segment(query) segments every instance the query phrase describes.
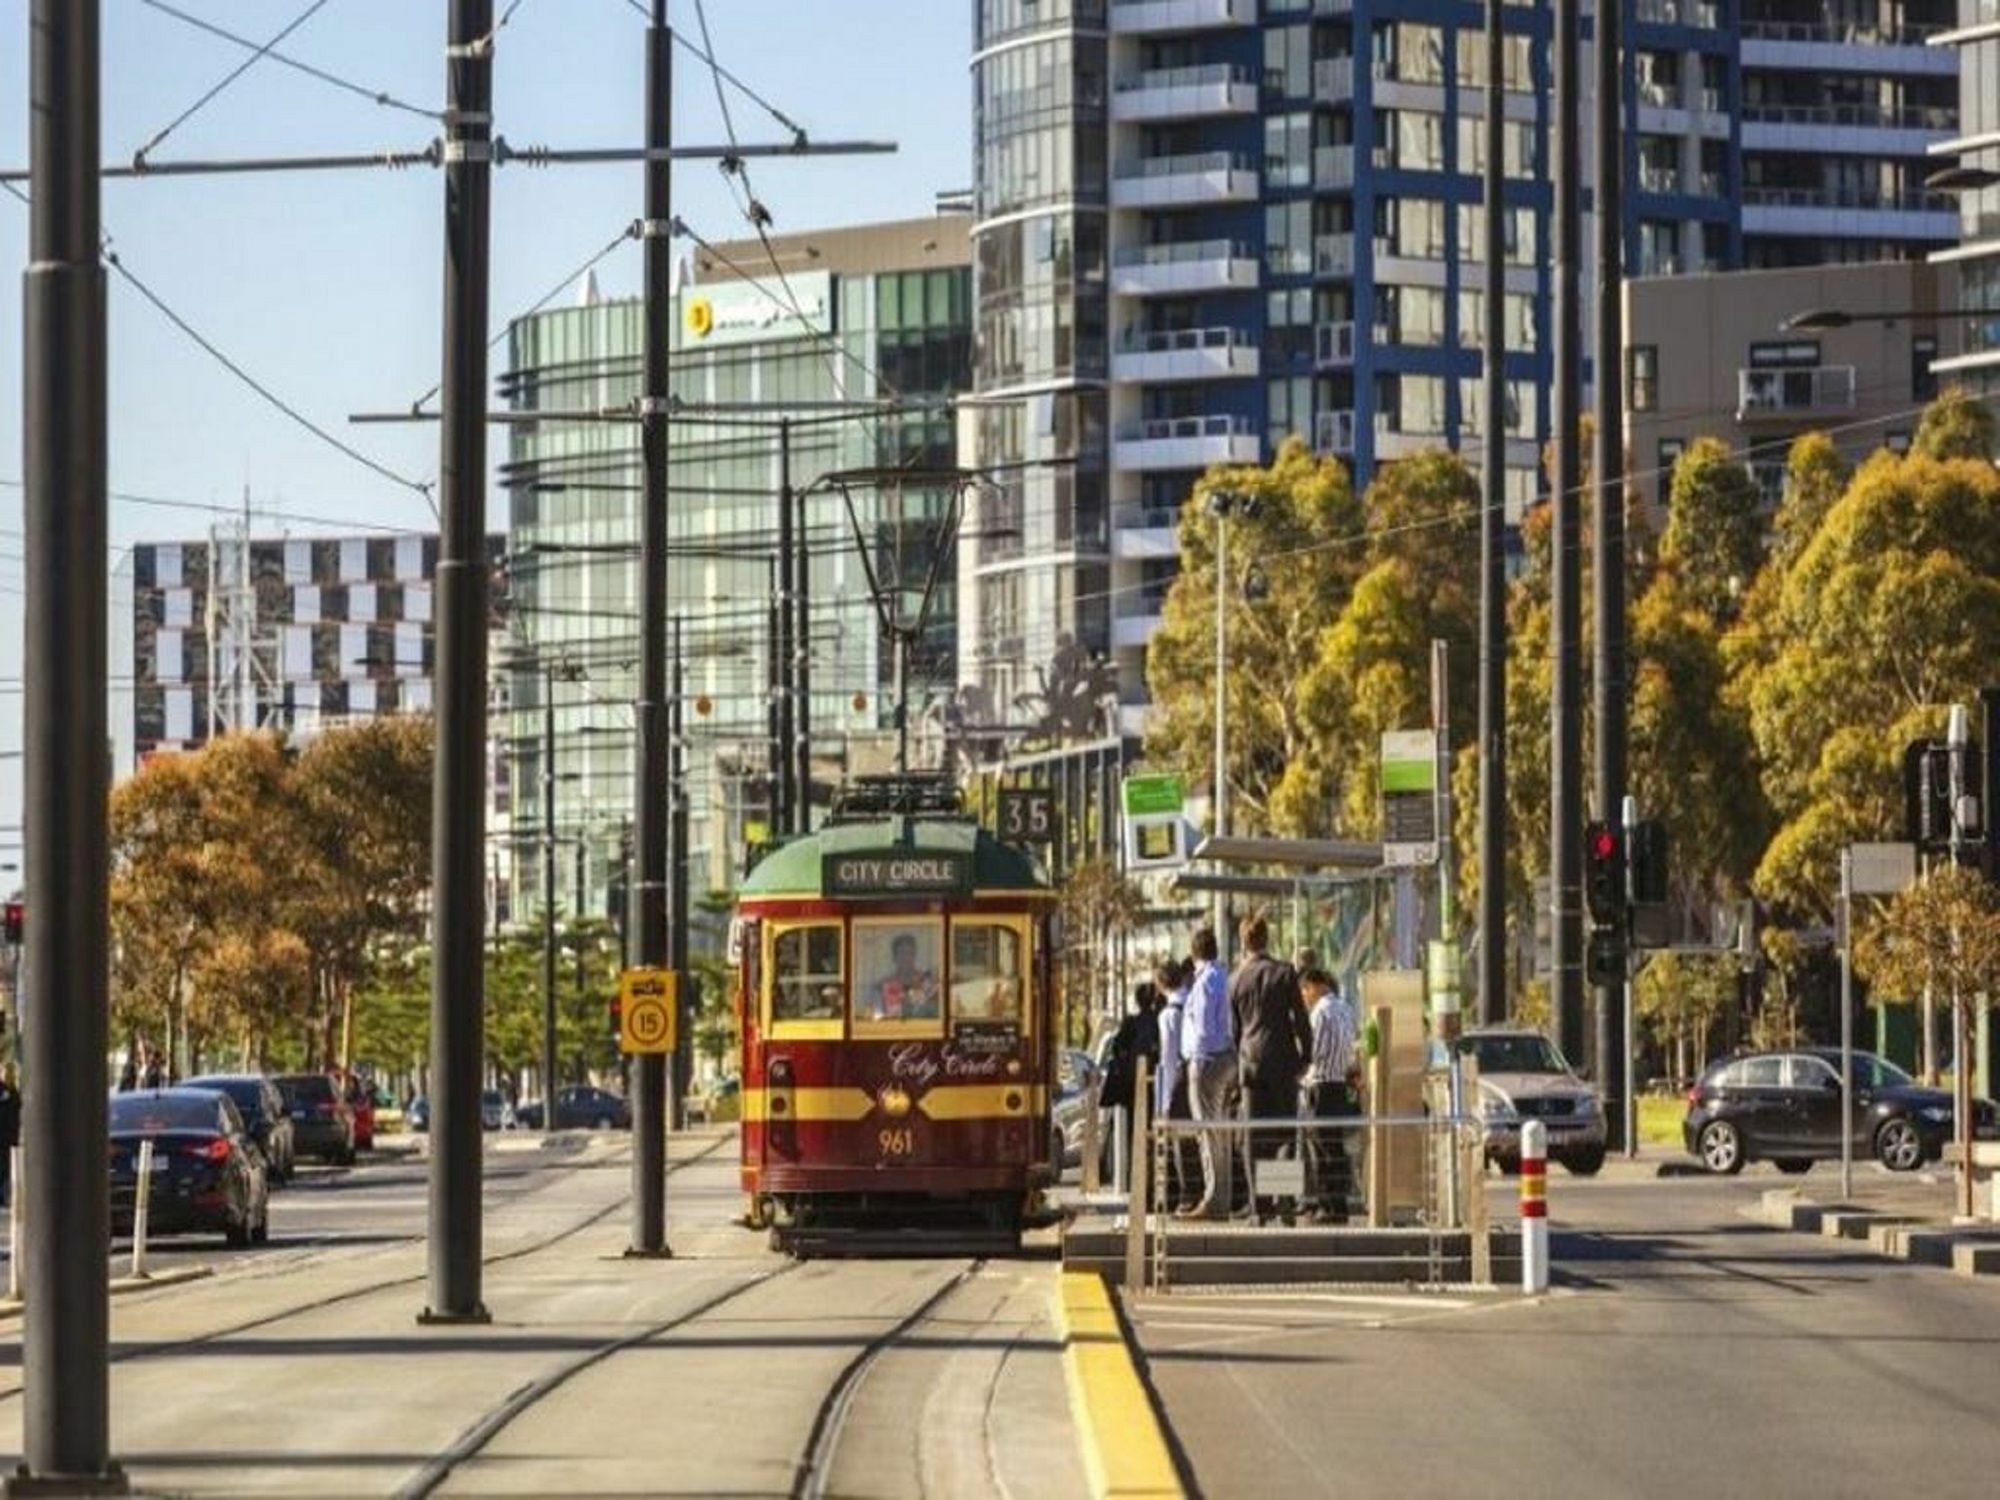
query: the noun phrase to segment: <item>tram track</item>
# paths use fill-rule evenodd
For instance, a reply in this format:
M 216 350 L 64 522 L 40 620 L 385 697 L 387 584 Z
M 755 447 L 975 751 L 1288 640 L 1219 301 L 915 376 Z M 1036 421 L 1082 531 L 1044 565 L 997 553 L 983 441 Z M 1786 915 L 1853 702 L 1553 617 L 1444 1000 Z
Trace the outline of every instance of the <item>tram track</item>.
M 257 1332 L 298 1317 L 363 1300 L 387 1291 L 421 1284 L 427 1280 L 428 1270 L 376 1280 L 330 1293 L 194 1335 L 111 1352 L 110 1363 L 123 1363 L 168 1357 L 248 1333 Z M 629 1191 L 559 1229 L 512 1248 L 482 1256 L 482 1267 L 508 1264 L 542 1254 L 605 1221 L 631 1201 Z M 723 1135 L 693 1154 L 667 1165 L 668 1176 L 707 1160 L 730 1141 Z M 374 1248 L 385 1252 L 423 1243 L 424 1235 L 411 1235 Z M 305 1257 L 268 1272 L 272 1276 L 289 1274 L 317 1262 L 315 1257 Z M 20 1396 L 24 1388 L 20 1383 L 0 1390 L 0 1404 Z M 241 1276 L 227 1279 L 250 1279 L 259 1273 L 252 1262 Z

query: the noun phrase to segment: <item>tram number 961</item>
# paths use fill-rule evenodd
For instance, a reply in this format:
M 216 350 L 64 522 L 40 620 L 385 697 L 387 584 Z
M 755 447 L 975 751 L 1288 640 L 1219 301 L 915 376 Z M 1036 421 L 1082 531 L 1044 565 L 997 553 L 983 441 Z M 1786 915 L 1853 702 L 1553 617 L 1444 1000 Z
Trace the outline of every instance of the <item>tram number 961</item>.
M 914 1151 L 914 1132 L 908 1127 L 882 1129 L 878 1133 L 878 1143 L 880 1154 L 885 1157 L 896 1158 L 909 1156 Z

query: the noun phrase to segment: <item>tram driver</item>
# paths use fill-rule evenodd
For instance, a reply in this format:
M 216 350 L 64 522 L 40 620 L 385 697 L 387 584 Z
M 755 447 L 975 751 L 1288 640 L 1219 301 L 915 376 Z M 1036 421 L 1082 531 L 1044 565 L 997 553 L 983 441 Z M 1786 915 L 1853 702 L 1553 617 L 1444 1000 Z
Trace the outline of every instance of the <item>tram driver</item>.
M 901 932 L 891 942 L 891 971 L 871 986 L 872 1018 L 882 1020 L 933 1020 L 941 1016 L 941 987 L 936 972 L 920 965 L 918 958 L 918 941 L 913 933 Z

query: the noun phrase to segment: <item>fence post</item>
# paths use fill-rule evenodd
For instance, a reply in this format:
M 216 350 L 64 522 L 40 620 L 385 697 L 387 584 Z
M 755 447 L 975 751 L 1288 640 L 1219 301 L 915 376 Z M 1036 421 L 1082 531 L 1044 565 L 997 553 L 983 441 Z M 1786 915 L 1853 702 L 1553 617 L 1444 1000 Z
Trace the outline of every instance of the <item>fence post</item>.
M 1529 1296 L 1546 1292 L 1549 1282 L 1549 1257 L 1547 1211 L 1547 1127 L 1538 1119 L 1524 1121 L 1521 1129 L 1520 1204 L 1522 1243 L 1522 1291 Z
M 1367 1143 L 1366 1179 L 1368 1224 L 1373 1228 L 1387 1227 L 1389 1220 L 1390 1161 L 1389 1154 L 1389 1130 L 1371 1123 L 1366 1133 Z M 1393 1016 L 1389 1006 L 1378 1006 L 1370 1013 L 1376 1037 L 1376 1051 L 1367 1059 L 1368 1115 L 1377 1118 L 1388 1113 L 1390 1068 L 1389 1063 Z
M 1101 1079 L 1090 1084 L 1084 1118 L 1080 1170 L 1080 1186 L 1085 1195 L 1092 1195 L 1099 1191 L 1101 1184 Z
M 1153 1154 L 1146 1146 L 1149 1127 L 1151 1081 L 1149 1059 L 1141 1055 L 1136 1061 L 1134 1096 L 1130 1145 L 1125 1157 L 1128 1173 L 1128 1228 L 1124 1285 L 1128 1293 L 1136 1294 L 1145 1287 L 1145 1245 L 1148 1223 Z
M 138 1149 L 136 1192 L 134 1213 L 131 1273 L 134 1278 L 143 1278 L 146 1274 L 146 1259 L 149 1213 L 150 1188 L 154 1159 L 154 1141 L 147 1139 L 141 1142 Z

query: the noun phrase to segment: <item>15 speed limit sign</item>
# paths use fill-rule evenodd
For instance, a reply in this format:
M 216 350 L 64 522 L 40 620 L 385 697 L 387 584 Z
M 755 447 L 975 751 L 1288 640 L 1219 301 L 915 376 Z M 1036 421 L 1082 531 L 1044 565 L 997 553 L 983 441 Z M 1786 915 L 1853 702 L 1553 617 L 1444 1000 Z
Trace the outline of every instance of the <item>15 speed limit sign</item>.
M 623 970 L 620 981 L 621 1015 L 621 1050 L 628 1054 L 659 1054 L 673 1051 L 676 1044 L 678 1007 L 677 998 L 677 974 L 668 970 L 644 968 Z

